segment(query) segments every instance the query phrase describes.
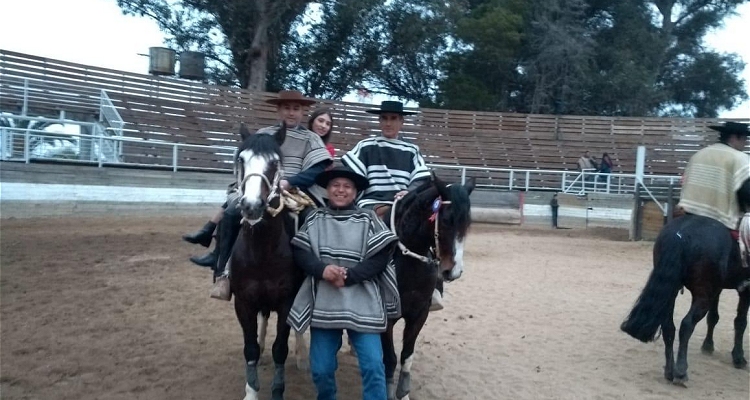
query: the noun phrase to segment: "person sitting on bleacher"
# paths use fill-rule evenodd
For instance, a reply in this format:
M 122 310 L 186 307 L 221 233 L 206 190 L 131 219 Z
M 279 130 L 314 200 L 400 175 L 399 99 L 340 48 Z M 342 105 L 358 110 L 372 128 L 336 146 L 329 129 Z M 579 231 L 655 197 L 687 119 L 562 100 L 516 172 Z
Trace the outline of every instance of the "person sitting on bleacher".
M 581 172 L 587 173 L 586 180 L 591 180 L 595 178 L 594 173 L 598 170 L 598 166 L 596 162 L 593 157 L 591 157 L 587 149 L 583 154 L 578 160 L 578 167 Z

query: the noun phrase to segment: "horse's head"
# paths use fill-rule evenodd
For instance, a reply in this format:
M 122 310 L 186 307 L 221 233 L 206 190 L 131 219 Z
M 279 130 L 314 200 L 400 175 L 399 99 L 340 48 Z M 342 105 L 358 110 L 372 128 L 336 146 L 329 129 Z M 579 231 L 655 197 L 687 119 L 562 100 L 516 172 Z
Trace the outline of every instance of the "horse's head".
M 463 259 L 465 239 L 471 222 L 470 211 L 470 200 L 469 196 L 474 187 L 474 180 L 470 179 L 465 185 L 457 184 L 448 185 L 433 174 L 433 181 L 443 202 L 437 215 L 437 236 L 436 251 L 440 259 L 439 269 L 444 280 L 451 281 L 459 278 L 464 271 L 464 263 Z
M 273 198 L 278 196 L 278 185 L 283 176 L 282 165 L 282 156 L 280 145 L 284 142 L 286 134 L 286 127 L 283 123 L 275 134 L 251 134 L 243 124 L 240 129 L 242 141 L 237 150 L 235 162 L 238 185 L 241 194 L 239 205 L 243 217 L 251 223 L 259 221 Z
M 464 241 L 471 223 L 469 195 L 474 187 L 474 181 L 470 180 L 466 185 L 454 184 L 448 185 L 433 174 L 431 181 L 414 190 L 402 199 L 402 205 L 400 209 L 401 221 L 398 228 L 399 238 L 408 248 L 422 252 L 431 247 L 434 248 L 439 260 L 439 270 L 444 280 L 451 281 L 460 278 L 464 268 L 463 261 Z

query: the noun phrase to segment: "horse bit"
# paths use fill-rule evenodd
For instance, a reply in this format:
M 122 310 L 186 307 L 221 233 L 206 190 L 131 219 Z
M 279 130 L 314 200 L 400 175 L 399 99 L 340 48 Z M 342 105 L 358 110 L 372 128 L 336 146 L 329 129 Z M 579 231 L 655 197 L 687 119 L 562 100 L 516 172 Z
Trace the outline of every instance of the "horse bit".
M 409 256 L 427 264 L 432 264 L 437 266 L 440 264 L 439 233 L 439 213 L 442 206 L 451 204 L 451 201 L 443 201 L 439 196 L 433 203 L 433 214 L 430 218 L 430 220 L 434 220 L 434 248 L 430 247 L 430 251 L 435 255 L 431 258 L 418 254 L 410 250 L 399 240 L 398 242 L 398 246 L 403 255 Z M 398 237 L 395 220 L 396 206 L 400 198 L 396 198 L 393 202 L 390 219 L 390 224 L 392 232 Z

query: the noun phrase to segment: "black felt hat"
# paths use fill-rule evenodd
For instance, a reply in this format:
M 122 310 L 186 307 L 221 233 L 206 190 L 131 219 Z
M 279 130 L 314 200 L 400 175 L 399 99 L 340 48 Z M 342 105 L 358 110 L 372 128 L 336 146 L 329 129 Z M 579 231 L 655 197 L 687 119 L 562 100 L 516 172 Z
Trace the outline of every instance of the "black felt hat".
M 739 135 L 750 136 L 750 124 L 729 121 L 724 123 L 724 125 L 717 125 L 709 126 L 709 128 L 714 130 L 720 132 L 721 136 L 730 135 Z
M 315 182 L 322 187 L 326 188 L 331 180 L 338 178 L 346 178 L 353 181 L 358 192 L 365 190 L 369 185 L 367 178 L 355 172 L 349 168 L 343 165 L 339 165 L 329 170 L 327 170 L 321 173 L 316 177 Z
M 369 113 L 374 114 L 392 113 L 402 115 L 412 115 L 417 113 L 403 110 L 403 103 L 396 101 L 383 101 L 381 104 L 379 109 L 369 109 L 365 111 Z

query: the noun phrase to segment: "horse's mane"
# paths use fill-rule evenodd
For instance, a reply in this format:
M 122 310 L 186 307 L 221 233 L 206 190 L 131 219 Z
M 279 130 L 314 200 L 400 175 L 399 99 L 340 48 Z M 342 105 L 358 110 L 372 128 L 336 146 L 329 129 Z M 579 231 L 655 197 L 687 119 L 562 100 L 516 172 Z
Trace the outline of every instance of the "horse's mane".
M 281 162 L 283 159 L 281 149 L 274 136 L 275 135 L 260 133 L 252 134 L 242 141 L 238 148 L 236 156 L 239 161 L 239 154 L 246 150 L 252 150 L 253 153 L 257 155 L 268 155 L 266 156 L 276 155 Z
M 471 223 L 470 200 L 468 191 L 461 185 L 450 185 L 449 188 L 450 192 L 451 208 L 450 219 L 451 217 L 451 225 L 458 231 L 458 240 L 463 239 L 466 234 Z

